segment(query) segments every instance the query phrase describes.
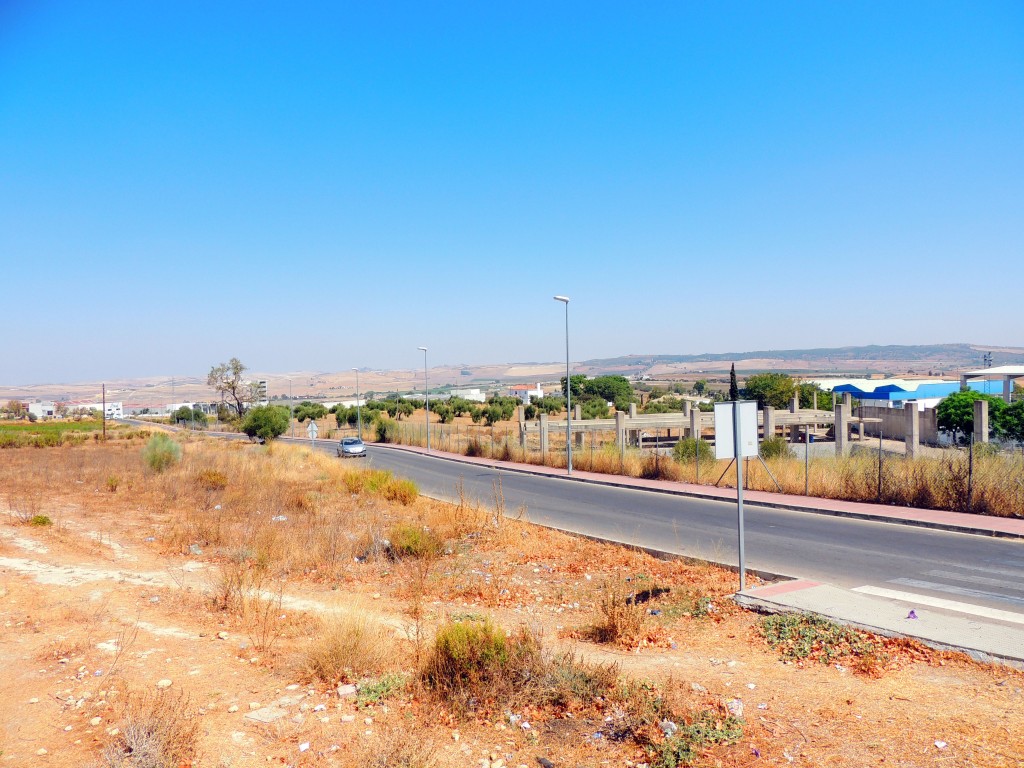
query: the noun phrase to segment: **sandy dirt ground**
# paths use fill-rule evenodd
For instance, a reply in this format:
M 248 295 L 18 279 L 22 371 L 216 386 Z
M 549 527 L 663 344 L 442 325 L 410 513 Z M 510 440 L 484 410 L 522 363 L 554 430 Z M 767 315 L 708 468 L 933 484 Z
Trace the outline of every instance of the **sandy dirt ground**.
M 138 440 L 0 453 L 0 648 L 6 672 L 0 679 L 0 765 L 113 765 L 102 753 L 130 726 L 131 702 L 159 694 L 166 706 L 179 705 L 196 728 L 197 756 L 185 764 L 220 766 L 311 765 L 563 766 L 651 764 L 651 748 L 612 737 L 617 708 L 607 701 L 570 711 L 519 701 L 464 715 L 453 712 L 412 681 L 398 695 L 368 703 L 354 690 L 312 677 L 303 661 L 325 617 L 357 613 L 381 624 L 390 635 L 391 667 L 415 682 L 418 660 L 437 626 L 457 616 L 486 616 L 508 630 L 527 625 L 551 653 L 570 650 L 589 663 L 614 664 L 618 675 L 671 693 L 682 707 L 742 708 L 743 736 L 736 743 L 708 748 L 695 764 L 731 766 L 1024 766 L 1024 675 L 904 643 L 879 641 L 877 658 L 787 661 L 765 643 L 758 629 L 760 617 L 737 608 L 727 599 L 736 575 L 704 565 L 656 560 L 642 553 L 559 534 L 520 522 L 498 522 L 489 506 L 500 506 L 500 497 L 457 510 L 421 497 L 408 506 L 373 495 L 349 476 L 360 471 L 299 448 L 226 446 L 211 440 L 192 440 L 177 466 L 158 476 L 143 466 Z M 385 526 L 407 517 L 447 530 L 446 548 L 429 567 L 361 553 L 369 520 Z M 655 584 L 671 591 L 651 602 L 644 632 L 620 643 L 600 644 L 588 638 L 603 596 L 615 585 L 628 590 Z M 231 604 L 227 584 L 242 547 L 267 560 L 251 603 Z M 310 560 L 313 519 L 347 545 L 330 562 Z M 388 755 L 411 754 L 416 742 L 430 759 L 389 762 Z M 457 522 L 459 514 L 490 522 L 495 532 Z M 704 616 L 692 609 L 699 600 L 713 607 Z M 43 515 L 51 525 L 30 524 Z

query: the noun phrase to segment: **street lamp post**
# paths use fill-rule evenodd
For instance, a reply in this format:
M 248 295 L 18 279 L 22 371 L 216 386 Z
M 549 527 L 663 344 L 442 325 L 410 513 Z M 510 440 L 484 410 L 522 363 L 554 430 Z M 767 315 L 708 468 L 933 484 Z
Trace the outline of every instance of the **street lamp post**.
M 292 380 L 290 376 L 288 379 L 289 383 L 289 392 L 290 432 L 290 436 L 294 439 L 294 405 L 292 395 Z
M 570 368 L 569 345 L 568 306 L 570 300 L 568 296 L 555 295 L 554 300 L 564 303 L 565 307 L 566 369 L 566 441 L 567 463 L 567 474 L 571 476 L 572 470 L 571 424 L 571 391 Z
M 362 438 L 361 412 L 360 407 L 360 394 L 359 381 L 358 368 L 351 369 L 356 372 L 356 398 L 357 412 L 358 434 L 361 441 Z
M 427 362 L 427 347 L 421 346 L 417 348 L 424 352 L 424 366 L 425 388 L 425 406 L 426 428 L 426 451 L 430 452 L 430 438 L 429 415 L 429 388 Z

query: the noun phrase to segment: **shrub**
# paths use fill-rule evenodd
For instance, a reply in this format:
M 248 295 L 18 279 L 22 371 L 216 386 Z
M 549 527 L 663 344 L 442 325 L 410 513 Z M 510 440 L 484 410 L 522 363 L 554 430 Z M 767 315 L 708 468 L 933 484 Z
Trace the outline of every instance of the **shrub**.
M 227 486 L 228 480 L 227 476 L 222 472 L 218 470 L 208 468 L 200 471 L 197 476 L 196 481 L 199 486 L 205 490 L 210 491 L 222 490 Z
M 251 438 L 258 438 L 264 440 L 271 440 L 283 434 L 288 429 L 290 422 L 289 408 L 281 406 L 258 406 L 247 411 L 241 425 L 241 430 Z
M 142 452 L 144 463 L 155 472 L 161 472 L 180 460 L 181 454 L 181 447 L 170 437 L 166 433 L 160 432 L 153 435 L 147 443 Z
M 676 460 L 686 463 L 695 461 L 695 456 L 699 456 L 699 461 L 703 463 L 715 460 L 714 451 L 711 445 L 706 441 L 690 437 L 679 440 L 673 448 L 673 455 Z
M 52 520 L 48 515 L 38 514 L 30 518 L 29 523 L 30 525 L 38 527 L 52 526 Z
M 535 679 L 541 664 L 540 648 L 534 637 L 524 630 L 508 639 L 503 631 L 486 620 L 448 623 L 439 630 L 421 673 L 423 681 L 443 698 L 457 706 L 468 705 L 474 700 L 479 703 L 501 700 L 504 706 L 515 693 L 524 694 L 526 683 Z
M 156 693 L 143 693 L 129 696 L 122 724 L 114 740 L 103 751 L 100 764 L 105 768 L 173 768 L 195 764 L 200 723 L 190 708 L 189 698 L 183 693 L 175 694 L 161 691 Z
M 406 687 L 407 679 L 405 675 L 399 674 L 389 674 L 377 679 L 360 684 L 356 699 L 357 706 L 364 707 L 379 703 L 392 697 L 399 693 Z
M 568 709 L 576 705 L 587 706 L 599 698 L 607 698 L 615 691 L 618 680 L 619 667 L 614 661 L 607 664 L 583 662 L 569 652 L 555 659 L 549 664 L 544 677 L 543 697 L 545 702 L 555 707 Z
M 791 458 L 793 453 L 788 443 L 784 437 L 780 436 L 773 436 L 762 440 L 759 448 L 760 456 L 765 459 L 784 458 Z
M 382 492 L 383 497 L 390 501 L 396 501 L 405 506 L 412 504 L 418 497 L 418 489 L 414 481 L 402 478 L 400 479 L 392 479 L 383 487 Z
M 108 491 L 112 493 L 117 491 L 120 484 L 120 478 L 116 475 L 109 475 L 106 480 L 106 487 Z
M 335 686 L 341 680 L 354 681 L 362 677 L 376 675 L 384 670 L 393 653 L 391 637 L 383 626 L 365 615 L 347 614 L 321 619 L 305 651 L 303 666 L 305 674 L 310 678 Z
M 599 618 L 592 628 L 594 639 L 599 642 L 608 643 L 629 642 L 637 639 L 642 634 L 646 619 L 646 607 L 631 598 L 621 586 L 617 585 L 606 586 L 599 603 Z
M 406 522 L 395 523 L 390 530 L 388 536 L 390 543 L 390 554 L 396 558 L 429 558 L 437 555 L 442 551 L 443 543 L 435 534 L 428 529 Z
M 674 768 L 693 764 L 702 754 L 707 747 L 717 744 L 727 744 L 737 742 L 742 736 L 742 722 L 734 717 L 722 714 L 708 709 L 698 712 L 690 723 L 682 726 L 659 746 L 656 757 L 653 763 L 654 768 Z
M 378 442 L 389 443 L 394 443 L 398 441 L 398 425 L 392 418 L 381 418 L 376 425 L 376 434 Z

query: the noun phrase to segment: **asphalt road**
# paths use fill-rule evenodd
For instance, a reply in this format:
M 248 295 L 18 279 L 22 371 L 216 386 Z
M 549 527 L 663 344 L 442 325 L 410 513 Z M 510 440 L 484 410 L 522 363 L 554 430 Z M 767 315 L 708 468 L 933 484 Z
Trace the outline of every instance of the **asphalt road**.
M 749 505 L 745 505 L 746 568 L 783 576 L 811 579 L 847 588 L 876 587 L 1008 611 L 1024 616 L 1024 540 L 1013 540 Z M 461 479 L 466 496 L 493 507 L 498 480 L 507 513 L 521 511 L 529 521 L 587 535 L 735 566 L 737 562 L 736 502 L 713 501 L 497 470 L 481 466 L 369 444 L 367 458 L 347 460 L 384 468 L 415 481 L 423 494 L 443 500 L 457 500 L 457 484 Z M 317 441 L 315 448 L 336 454 L 336 441 Z
M 1024 542 L 1018 541 L 747 505 L 744 512 L 747 569 L 821 581 L 849 588 L 871 585 L 1024 614 Z M 732 565 L 737 564 L 736 503 L 720 502 L 508 472 L 368 444 L 367 463 L 413 479 L 424 493 L 436 498 L 456 500 L 456 485 L 461 477 L 467 496 L 493 506 L 498 478 L 508 513 L 523 509 L 528 520 L 566 530 Z

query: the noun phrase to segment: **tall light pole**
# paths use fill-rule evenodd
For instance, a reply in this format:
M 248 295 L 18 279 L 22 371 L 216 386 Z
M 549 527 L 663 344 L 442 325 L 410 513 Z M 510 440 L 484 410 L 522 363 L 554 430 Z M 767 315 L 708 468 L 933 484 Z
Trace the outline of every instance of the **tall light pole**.
M 288 376 L 289 386 L 289 396 L 290 428 L 290 436 L 294 439 L 294 405 L 292 395 L 292 378 Z
M 571 424 L 571 391 L 570 368 L 569 345 L 568 306 L 570 300 L 568 296 L 555 295 L 554 300 L 564 303 L 565 307 L 566 369 L 566 432 L 567 474 L 571 476 L 572 470 Z
M 362 438 L 361 416 L 360 403 L 360 396 L 359 381 L 358 368 L 351 369 L 356 372 L 356 396 L 358 431 L 360 441 Z
M 427 347 L 421 346 L 417 348 L 424 352 L 424 366 L 425 388 L 425 404 L 426 426 L 426 450 L 430 452 L 429 407 L 429 390 L 427 362 Z

